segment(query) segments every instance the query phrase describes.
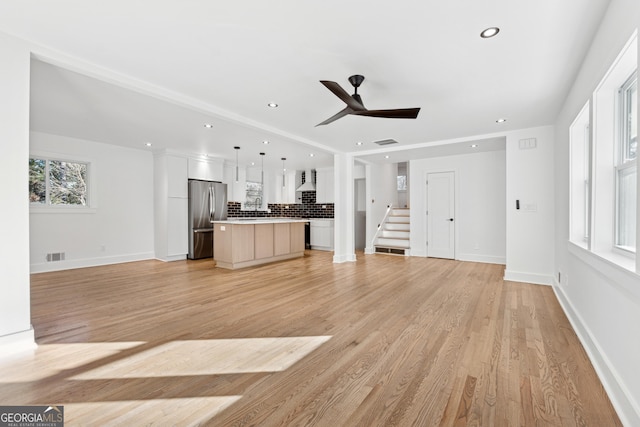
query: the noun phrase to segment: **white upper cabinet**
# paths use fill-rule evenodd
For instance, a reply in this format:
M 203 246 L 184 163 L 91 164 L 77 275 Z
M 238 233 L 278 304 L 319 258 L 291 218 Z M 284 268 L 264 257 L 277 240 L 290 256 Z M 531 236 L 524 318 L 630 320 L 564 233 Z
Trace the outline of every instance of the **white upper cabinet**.
M 317 168 L 316 171 L 316 203 L 320 204 L 323 203 L 334 203 L 334 168 Z
M 188 179 L 194 179 L 223 182 L 224 174 L 224 163 L 222 159 L 208 158 L 188 158 Z

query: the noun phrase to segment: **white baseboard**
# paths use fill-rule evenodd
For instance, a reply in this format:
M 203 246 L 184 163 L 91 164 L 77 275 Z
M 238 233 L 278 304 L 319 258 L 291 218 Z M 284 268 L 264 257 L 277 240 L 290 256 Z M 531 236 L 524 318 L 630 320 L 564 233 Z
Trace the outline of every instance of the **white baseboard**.
M 364 250 L 364 254 L 374 254 L 375 252 L 375 248 L 373 247 L 365 247 Z
M 508 270 L 505 270 L 504 276 L 504 280 L 520 282 L 536 284 L 552 286 L 553 282 L 553 277 L 550 275 L 545 275 L 533 273 L 516 272 Z
M 335 255 L 334 253 L 333 259 L 333 263 L 356 262 L 356 257 L 355 253 L 351 253 L 353 254 Z
M 144 253 L 121 255 L 116 256 L 76 259 L 43 263 L 31 264 L 30 269 L 30 273 L 36 273 L 56 271 L 66 270 L 70 269 L 90 267 L 115 264 L 129 262 L 154 259 L 154 254 L 150 252 L 151 253 Z
M 620 419 L 625 426 L 640 426 L 640 407 L 630 398 L 631 394 L 612 364 L 597 341 L 593 336 L 580 315 L 575 309 L 564 293 L 561 286 L 554 280 L 552 287 L 558 300 L 588 356 L 600 380 Z
M 463 254 L 465 253 L 457 255 L 456 259 L 462 261 L 474 262 L 494 264 L 506 265 L 506 258 L 503 256 L 496 256 L 477 254 Z
M 35 336 L 33 328 L 31 326 L 28 330 L 2 336 L 0 336 L 0 358 L 13 355 L 18 353 L 35 349 L 37 346 L 35 342 Z
M 157 259 L 161 261 L 168 262 L 179 261 L 187 259 L 187 255 L 172 255 L 174 256 L 169 256 L 160 258 L 156 257 L 155 259 Z

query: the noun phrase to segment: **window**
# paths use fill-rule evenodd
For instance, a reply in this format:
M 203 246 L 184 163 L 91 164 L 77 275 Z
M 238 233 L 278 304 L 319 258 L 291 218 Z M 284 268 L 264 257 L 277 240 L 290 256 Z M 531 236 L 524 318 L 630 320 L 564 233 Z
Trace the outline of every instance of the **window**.
M 570 240 L 576 244 L 586 248 L 589 248 L 590 223 L 589 219 L 591 191 L 590 176 L 590 125 L 589 121 L 590 103 L 587 102 L 570 127 L 570 175 L 571 179 L 570 186 Z
M 244 207 L 245 210 L 263 210 L 263 184 L 259 182 L 250 181 L 246 180 L 246 197 Z
M 397 165 L 397 191 L 406 191 L 408 182 L 407 180 L 408 170 L 408 162 L 398 162 Z
M 619 91 L 619 106 L 618 159 L 616 170 L 616 246 L 626 251 L 635 252 L 636 246 L 636 222 L 637 170 L 636 156 L 637 151 L 637 77 L 636 72 L 623 84 Z
M 397 178 L 397 190 L 400 191 L 406 191 L 407 189 L 407 179 L 406 175 L 398 175 Z
M 88 188 L 87 184 L 88 170 L 88 163 L 74 162 L 41 158 L 29 158 L 29 199 L 31 204 L 37 206 L 88 206 Z
M 638 100 L 637 79 L 638 57 L 637 32 L 635 33 L 622 50 L 594 91 L 591 100 L 570 126 L 570 241 L 575 245 L 580 246 L 606 260 L 627 270 L 640 272 L 640 254 L 636 254 L 636 237 L 640 219 L 637 215 L 637 144 Z

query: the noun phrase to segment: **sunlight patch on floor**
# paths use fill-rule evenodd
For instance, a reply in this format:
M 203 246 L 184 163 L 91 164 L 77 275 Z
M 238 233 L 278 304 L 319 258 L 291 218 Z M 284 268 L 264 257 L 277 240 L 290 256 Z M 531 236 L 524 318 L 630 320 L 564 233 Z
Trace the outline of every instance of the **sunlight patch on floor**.
M 65 370 L 71 370 L 113 355 L 125 350 L 144 344 L 144 342 L 106 342 L 102 343 L 69 343 L 40 345 L 33 350 L 14 355 L 0 360 L 0 383 L 30 382 L 40 380 L 57 374 Z
M 304 357 L 325 342 L 329 340 L 331 336 L 312 336 L 306 337 L 243 338 L 233 339 L 219 339 L 172 341 L 76 375 L 71 378 L 82 380 L 120 378 L 134 378 L 205 375 L 283 371 Z
M 64 404 L 65 423 L 69 425 L 104 426 L 168 426 L 172 425 L 183 426 L 201 425 L 241 398 L 241 396 L 235 396 L 196 397 L 164 399 L 77 403 Z

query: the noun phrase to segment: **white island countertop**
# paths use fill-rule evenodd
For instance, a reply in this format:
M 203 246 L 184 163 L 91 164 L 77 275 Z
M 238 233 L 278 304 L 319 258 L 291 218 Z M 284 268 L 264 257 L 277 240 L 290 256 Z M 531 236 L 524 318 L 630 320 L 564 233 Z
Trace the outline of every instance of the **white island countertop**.
M 284 223 L 305 223 L 310 221 L 309 219 L 295 218 L 270 218 L 266 217 L 256 218 L 242 218 L 231 218 L 227 220 L 220 220 L 210 221 L 214 224 L 261 224 Z

